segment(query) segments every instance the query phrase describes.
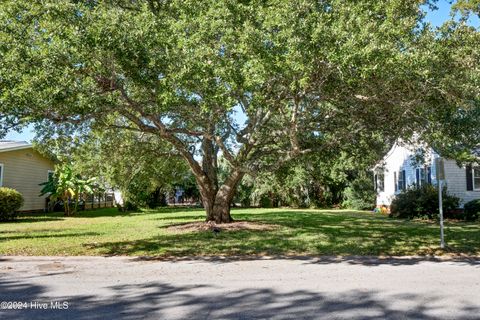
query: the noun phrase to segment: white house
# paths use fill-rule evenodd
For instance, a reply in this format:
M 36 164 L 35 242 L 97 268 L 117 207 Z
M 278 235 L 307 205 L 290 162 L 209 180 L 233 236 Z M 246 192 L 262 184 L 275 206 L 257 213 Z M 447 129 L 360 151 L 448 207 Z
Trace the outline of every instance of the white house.
M 377 192 L 376 203 L 378 207 L 384 206 L 389 207 L 394 197 L 404 189 L 413 185 L 432 184 L 437 185 L 437 175 L 435 165 L 435 159 L 440 156 L 430 148 L 426 147 L 420 148 L 405 144 L 399 140 L 391 149 L 379 164 L 375 166 L 374 171 L 375 187 Z M 444 159 L 445 184 L 449 192 L 460 198 L 460 202 L 461 206 L 469 201 L 480 198 L 480 166 L 474 166 L 470 165 L 462 166 L 458 166 L 455 160 Z

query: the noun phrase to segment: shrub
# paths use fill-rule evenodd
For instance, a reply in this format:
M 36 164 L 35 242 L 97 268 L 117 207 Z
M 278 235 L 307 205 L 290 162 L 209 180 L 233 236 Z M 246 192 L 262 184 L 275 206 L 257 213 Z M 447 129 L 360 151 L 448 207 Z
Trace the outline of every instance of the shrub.
M 365 175 L 359 177 L 351 182 L 344 192 L 344 199 L 342 203 L 342 207 L 347 208 L 359 210 L 372 210 L 375 206 L 375 200 L 376 194 L 371 177 Z
M 438 218 L 439 211 L 438 204 L 438 193 L 437 188 L 431 185 L 425 185 L 421 187 L 414 186 L 403 191 L 395 197 L 391 204 L 390 211 L 391 211 L 390 216 L 394 217 L 403 218 Z M 442 194 L 443 198 L 443 210 L 447 213 L 455 210 L 459 205 L 460 200 L 458 197 L 448 194 L 447 189 L 443 188 Z
M 167 203 L 166 192 L 165 192 L 160 188 L 156 188 L 154 191 L 149 194 L 145 202 L 146 202 L 146 206 L 151 209 L 154 209 L 160 207 L 166 207 Z
M 266 195 L 264 195 L 260 198 L 259 205 L 262 208 L 272 208 L 273 206 L 272 200 Z
M 468 221 L 474 221 L 478 219 L 480 212 L 480 199 L 476 199 L 466 203 L 464 206 L 464 209 L 463 214 L 460 215 L 463 220 Z
M 0 190 L 0 221 L 4 221 L 13 220 L 16 218 L 16 212 L 20 209 L 24 202 L 23 196 L 17 191 L 13 189 L 2 187 Z
M 117 203 L 117 209 L 121 212 L 139 211 L 139 207 L 134 203 L 128 200 L 124 200 L 123 204 L 121 204 Z

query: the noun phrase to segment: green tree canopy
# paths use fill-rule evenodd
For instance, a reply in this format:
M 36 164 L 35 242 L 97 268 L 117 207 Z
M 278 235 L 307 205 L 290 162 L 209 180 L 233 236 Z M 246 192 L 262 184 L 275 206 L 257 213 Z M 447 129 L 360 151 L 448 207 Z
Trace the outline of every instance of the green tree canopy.
M 462 22 L 451 21 L 438 30 L 433 30 L 424 21 L 423 5 L 432 1 L 260 0 L 208 0 L 26 1 L 6 1 L 0 3 L 0 116 L 2 130 L 33 122 L 42 134 L 51 135 L 82 131 L 113 129 L 139 132 L 165 142 L 185 160 L 195 176 L 209 220 L 231 222 L 229 209 L 236 186 L 245 174 L 266 168 L 275 169 L 290 160 L 308 153 L 334 150 L 346 144 L 355 145 L 382 137 L 389 141 L 400 136 L 409 138 L 415 131 L 424 139 L 451 153 L 461 153 L 479 142 L 479 106 L 478 31 Z M 223 181 L 219 181 L 217 158 L 220 153 L 228 162 L 230 170 Z
M 177 187 L 189 187 L 192 176 L 187 165 L 175 150 L 170 147 L 167 143 L 149 135 L 140 134 L 130 131 L 105 130 L 97 133 L 92 133 L 74 143 L 69 143 L 71 147 L 68 152 L 71 156 L 68 161 L 73 163 L 76 170 L 88 176 L 99 176 L 105 185 L 121 191 L 124 205 L 130 204 L 135 206 L 158 205 L 155 200 L 160 199 L 150 199 L 154 193 L 158 197 L 172 191 Z M 65 154 L 65 150 L 61 150 L 59 154 Z

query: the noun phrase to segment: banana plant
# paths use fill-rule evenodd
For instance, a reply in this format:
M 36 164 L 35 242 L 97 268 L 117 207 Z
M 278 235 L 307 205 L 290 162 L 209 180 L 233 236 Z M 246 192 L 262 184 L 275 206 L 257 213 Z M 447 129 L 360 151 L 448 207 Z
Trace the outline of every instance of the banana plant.
M 64 212 L 65 216 L 71 216 L 77 212 L 79 203 L 85 195 L 94 193 L 96 178 L 82 179 L 79 175 L 74 173 L 73 169 L 69 165 L 58 166 L 55 171 L 54 175 L 48 179 L 50 180 L 39 185 L 43 186 L 41 192 L 41 196 L 48 195 L 52 201 L 57 201 L 59 200 L 63 202 Z M 73 200 L 73 211 L 70 204 Z
M 94 178 L 85 179 L 81 179 L 80 176 L 76 176 L 74 182 L 75 187 L 74 192 L 74 212 L 77 212 L 78 208 L 78 206 L 81 200 L 85 200 L 86 196 L 94 193 L 97 188 L 96 181 L 97 180 L 94 176 Z

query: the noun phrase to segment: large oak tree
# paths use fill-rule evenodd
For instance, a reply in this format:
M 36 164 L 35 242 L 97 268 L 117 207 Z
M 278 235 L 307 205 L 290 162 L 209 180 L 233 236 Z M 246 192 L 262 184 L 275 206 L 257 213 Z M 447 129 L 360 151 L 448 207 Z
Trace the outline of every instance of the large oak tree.
M 478 142 L 479 106 L 478 31 L 460 22 L 451 22 L 436 31 L 423 21 L 426 1 L 380 0 L 357 1 L 335 0 L 109 0 L 7 1 L 0 3 L 0 119 L 3 130 L 33 122 L 43 135 L 66 130 L 128 130 L 146 134 L 168 143 L 170 150 L 184 159 L 195 176 L 208 219 L 220 223 L 231 222 L 230 206 L 236 187 L 245 174 L 267 168 L 273 170 L 289 160 L 310 152 L 331 151 L 346 145 L 364 146 L 382 136 L 388 141 L 399 136 L 408 137 L 417 132 L 425 140 L 451 152 L 461 152 Z M 223 182 L 218 179 L 218 158 L 221 154 L 228 162 L 230 170 Z

